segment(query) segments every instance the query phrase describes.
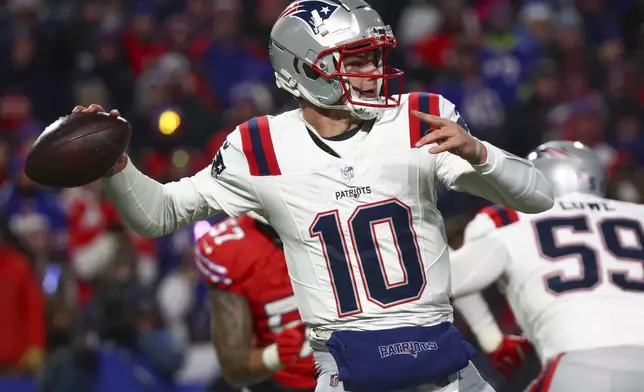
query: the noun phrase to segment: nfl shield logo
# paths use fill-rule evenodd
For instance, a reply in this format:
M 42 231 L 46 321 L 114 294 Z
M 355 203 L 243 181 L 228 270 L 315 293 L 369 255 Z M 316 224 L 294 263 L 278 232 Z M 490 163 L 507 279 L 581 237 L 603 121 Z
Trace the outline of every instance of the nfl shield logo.
M 336 387 L 340 385 L 339 375 L 337 374 L 332 374 L 330 378 L 330 386 L 332 387 Z
M 278 18 L 279 19 L 290 17 L 298 18 L 308 25 L 315 34 L 319 34 L 319 26 L 329 19 L 340 6 L 333 1 L 329 2 L 322 0 L 302 0 L 291 3 L 282 13 Z
M 342 176 L 345 181 L 351 181 L 354 177 L 354 170 L 352 166 L 346 166 L 342 168 L 341 171 Z

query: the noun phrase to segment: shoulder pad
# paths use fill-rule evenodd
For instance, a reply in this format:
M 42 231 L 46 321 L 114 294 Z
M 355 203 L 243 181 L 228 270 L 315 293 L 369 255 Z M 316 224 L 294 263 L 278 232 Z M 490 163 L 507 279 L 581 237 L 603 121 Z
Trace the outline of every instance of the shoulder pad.
M 497 204 L 481 209 L 474 218 L 467 226 L 465 230 L 464 239 L 466 242 L 486 235 L 496 229 L 509 225 L 518 221 L 519 220 L 519 216 L 517 212 Z
M 252 244 L 249 244 L 247 229 L 243 227 L 243 223 L 233 218 L 229 218 L 212 226 L 211 230 L 200 238 L 196 245 L 195 250 L 196 265 L 202 277 L 211 285 L 220 289 L 226 290 L 242 282 L 250 266 L 246 257 L 242 257 Z
M 247 159 L 250 173 L 253 176 L 273 176 L 280 175 L 281 171 L 276 156 L 271 133 L 270 120 L 270 116 L 261 116 L 250 120 L 242 124 L 238 127 L 241 138 L 242 149 Z
M 228 167 L 237 168 L 241 162 L 246 160 L 243 154 L 240 132 L 238 128 L 229 133 L 218 148 L 214 155 L 211 166 L 211 176 L 214 178 L 219 178 L 225 171 L 227 172 Z
M 410 141 L 411 147 L 414 147 L 417 141 L 428 133 L 432 127 L 429 123 L 424 122 L 412 115 L 412 111 L 416 110 L 420 112 L 429 114 L 440 117 L 441 115 L 441 95 L 423 92 L 413 92 L 408 94 L 408 102 Z

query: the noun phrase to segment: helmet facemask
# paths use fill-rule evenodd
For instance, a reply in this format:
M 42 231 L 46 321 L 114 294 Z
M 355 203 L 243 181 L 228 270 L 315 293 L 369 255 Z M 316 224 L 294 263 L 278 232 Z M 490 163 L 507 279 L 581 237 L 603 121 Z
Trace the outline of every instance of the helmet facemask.
M 325 78 L 338 80 L 343 92 L 344 101 L 337 106 L 349 111 L 358 118 L 365 120 L 369 120 L 379 117 L 385 109 L 397 107 L 400 103 L 404 79 L 403 71 L 385 65 L 389 50 L 395 47 L 397 42 L 391 31 L 390 26 L 380 28 L 374 27 L 368 32 L 368 37 L 360 40 L 326 49 L 319 53 L 312 65 L 312 69 L 321 76 Z M 365 73 L 355 72 L 345 63 L 347 59 L 355 58 L 355 56 L 369 56 L 370 52 L 374 52 L 377 72 Z M 371 81 L 375 80 L 375 88 L 367 94 L 357 89 L 349 80 L 366 79 Z M 390 88 L 390 82 L 393 78 L 400 80 L 397 92 L 393 93 Z

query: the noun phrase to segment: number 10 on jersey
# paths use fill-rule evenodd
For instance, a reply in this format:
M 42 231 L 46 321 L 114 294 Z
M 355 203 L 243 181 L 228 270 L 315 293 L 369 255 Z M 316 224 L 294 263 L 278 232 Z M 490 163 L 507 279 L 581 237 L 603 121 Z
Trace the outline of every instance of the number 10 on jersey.
M 420 297 L 426 285 L 426 278 L 416 233 L 412 225 L 412 215 L 409 207 L 397 199 L 390 199 L 378 203 L 363 205 L 356 208 L 346 223 L 368 300 L 382 308 L 386 308 L 416 300 Z M 339 318 L 362 313 L 362 308 L 342 224 L 338 211 L 334 210 L 318 214 L 309 228 L 311 237 L 318 238 L 326 261 L 335 298 Z M 385 263 L 374 227 L 381 224 L 388 225 L 391 230 L 394 243 L 394 248 L 404 277 L 401 282 L 390 283 L 385 270 Z

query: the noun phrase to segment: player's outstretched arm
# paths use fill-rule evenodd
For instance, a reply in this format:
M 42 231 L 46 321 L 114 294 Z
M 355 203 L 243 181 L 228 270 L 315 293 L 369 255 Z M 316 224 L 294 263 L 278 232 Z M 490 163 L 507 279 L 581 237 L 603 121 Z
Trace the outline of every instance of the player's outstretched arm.
M 103 186 L 108 197 L 115 206 L 124 222 L 138 234 L 148 237 L 157 237 L 171 233 L 188 224 L 205 219 L 221 211 L 216 205 L 211 205 L 201 197 L 195 185 L 198 177 L 203 177 L 202 172 L 191 178 L 185 178 L 175 182 L 162 184 L 142 173 L 129 161 L 126 166 L 119 172 L 102 180 Z
M 550 209 L 554 203 L 554 197 L 550 185 L 543 175 L 528 161 L 509 154 L 487 142 L 482 142 L 470 135 L 465 124 L 452 103 L 441 97 L 440 102 L 441 117 L 418 112 L 412 113 L 419 119 L 432 125 L 437 129 L 429 133 L 419 140 L 417 147 L 436 143 L 436 146 L 430 148 L 429 152 L 437 155 L 437 177 L 450 188 L 468 192 L 515 210 L 527 213 L 538 213 Z
M 225 212 L 229 215 L 236 216 L 249 210 L 257 210 L 261 209 L 250 183 L 250 178 L 244 172 L 247 168 L 243 151 L 232 146 L 225 151 L 220 151 L 215 163 L 222 164 L 216 168 L 206 167 L 196 175 L 166 184 L 162 184 L 141 173 L 125 155 L 102 181 L 109 198 L 114 204 L 123 220 L 136 232 L 146 237 L 158 237 L 177 230 L 181 227 L 209 217 L 220 212 Z M 88 109 L 78 105 L 72 112 L 105 112 L 100 105 L 91 105 Z M 110 115 L 119 116 L 118 110 L 111 110 Z M 224 174 L 224 162 L 231 168 Z
M 299 328 L 288 328 L 277 334 L 274 343 L 266 347 L 253 348 L 252 343 L 252 315 L 245 297 L 223 290 L 211 289 L 212 327 L 211 336 L 221 365 L 223 376 L 227 382 L 236 387 L 241 388 L 271 378 L 274 373 L 289 364 L 299 359 L 305 339 L 303 331 Z
M 450 266 L 452 282 L 452 296 L 457 298 L 471 294 L 482 290 L 496 282 L 502 275 L 509 260 L 509 256 L 503 243 L 497 238 L 488 236 L 467 242 L 459 249 L 450 251 Z
M 211 294 L 212 318 L 211 336 L 220 364 L 223 376 L 228 383 L 239 388 L 268 379 L 273 375 L 276 369 L 270 369 L 263 363 L 262 356 L 263 349 L 252 348 L 252 316 L 246 299 L 242 296 L 227 291 L 212 289 Z
M 495 350 L 501 343 L 503 339 L 503 334 L 498 325 L 486 301 L 480 293 L 474 293 L 453 300 L 453 304 L 456 309 L 463 317 L 472 331 L 484 352 L 489 353 Z
M 456 299 L 453 302 L 454 306 L 464 318 L 467 322 L 484 352 L 488 355 L 493 367 L 497 369 L 505 378 L 510 378 L 517 368 L 519 368 L 524 362 L 528 353 L 532 350 L 532 346 L 525 336 L 508 335 L 504 335 L 497 323 L 487 303 L 481 294 L 477 293 Z

